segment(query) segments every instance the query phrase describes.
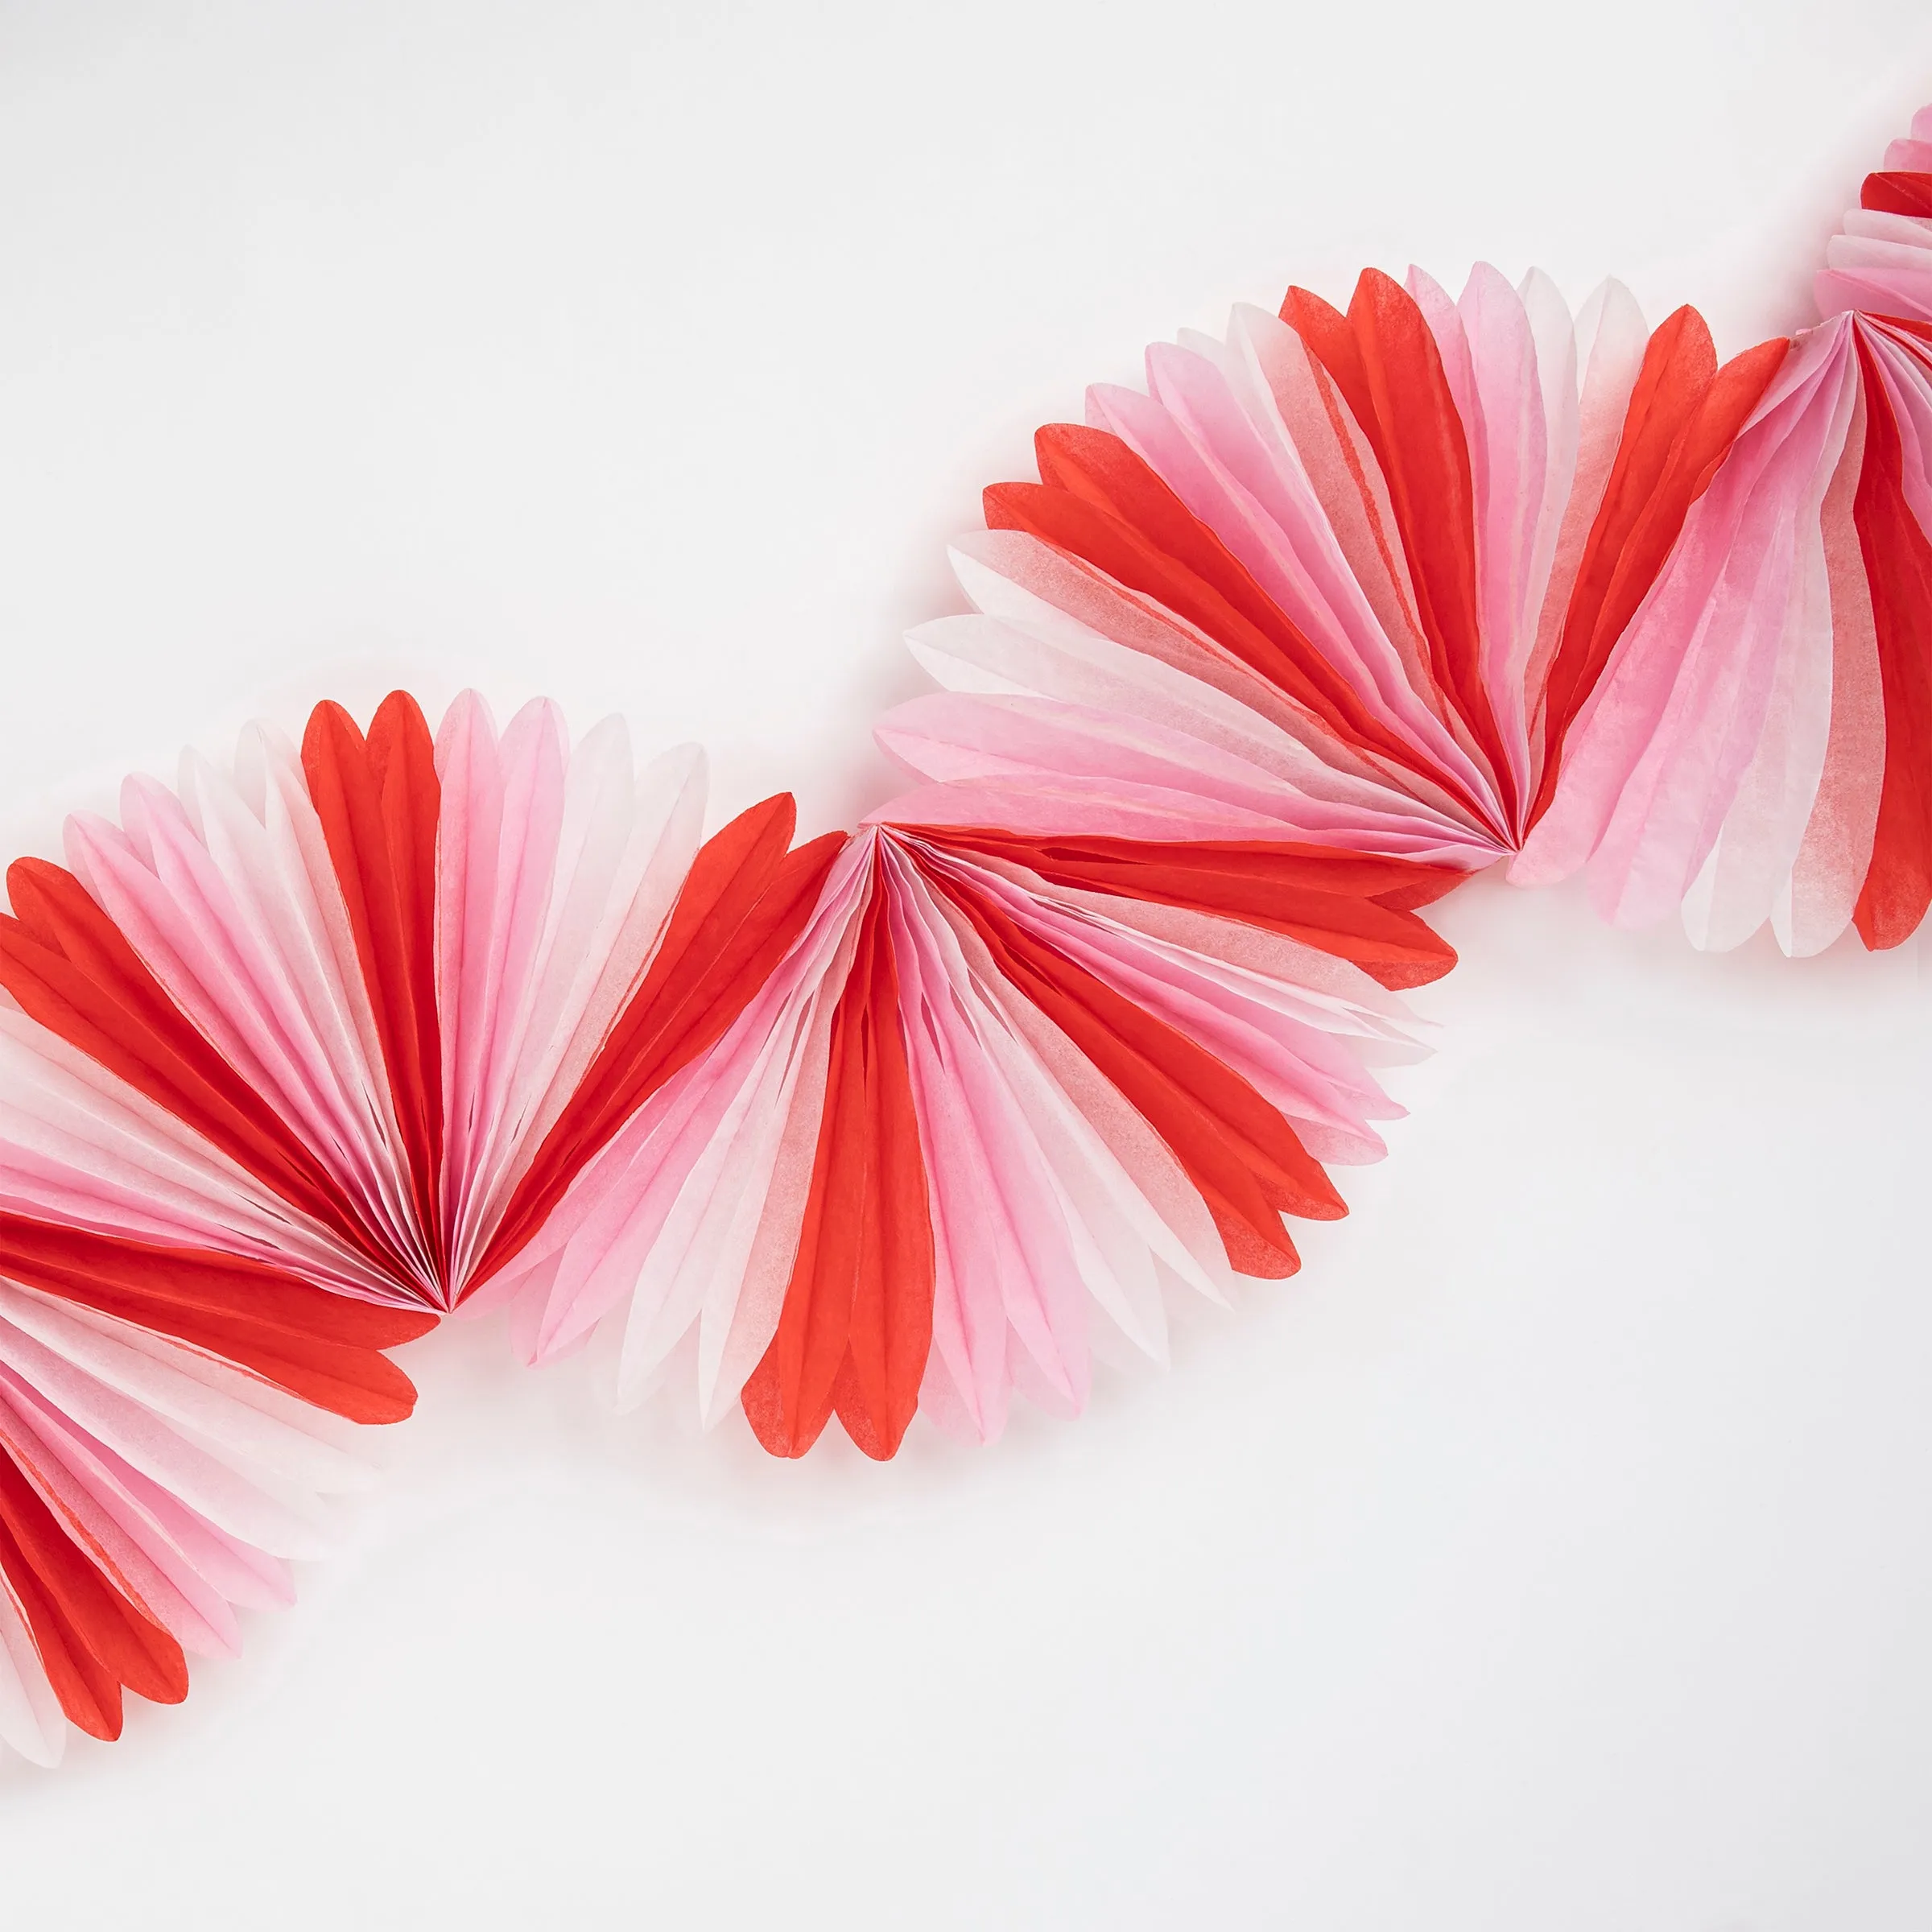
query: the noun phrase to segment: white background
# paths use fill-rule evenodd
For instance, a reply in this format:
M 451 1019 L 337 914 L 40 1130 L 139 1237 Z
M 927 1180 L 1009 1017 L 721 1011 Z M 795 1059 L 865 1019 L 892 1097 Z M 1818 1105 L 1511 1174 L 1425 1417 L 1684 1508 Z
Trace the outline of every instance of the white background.
M 77 1743 L 58 1774 L 0 1768 L 0 1923 L 6 1926 L 859 1926 L 1883 1930 L 1932 1924 L 1932 1295 L 1924 1260 L 1932 1006 L 1924 955 L 1695 957 L 1676 932 L 1606 934 L 1575 894 L 1530 898 L 1483 881 L 1442 909 L 1466 964 L 1415 1003 L 1443 1026 L 1384 1166 L 1344 1179 L 1356 1214 L 1309 1235 L 1303 1275 L 1186 1328 L 1168 1376 L 1107 1377 L 1077 1426 L 1022 1415 L 996 1449 L 968 1452 L 918 1426 L 891 1467 L 830 1439 L 800 1467 L 766 1460 L 738 1422 L 700 1438 L 678 1403 L 613 1421 L 591 1360 L 528 1375 L 485 1325 L 413 1347 L 420 1416 L 371 1443 L 388 1476 L 286 1616 L 253 1620 L 241 1660 L 201 1666 L 184 1711 L 138 1707 L 119 1746 Z M 954 605 L 941 546 L 1091 379 L 1132 379 L 1140 344 L 1301 281 L 1339 298 L 1359 265 L 1546 266 L 1575 301 L 1615 269 L 1653 316 L 1695 299 L 1728 350 L 1805 319 L 1807 274 L 1832 219 L 1932 84 L 1923 0 L 1575 0 L 743 7 L 633 6 L 0 6 L 0 817 L 8 851 L 55 846 L 60 811 L 264 708 L 291 723 L 320 694 L 367 701 L 392 680 L 625 712 L 642 745 L 707 740 L 722 809 L 789 782 L 815 831 L 884 795 L 869 718 L 918 686 L 897 634 Z

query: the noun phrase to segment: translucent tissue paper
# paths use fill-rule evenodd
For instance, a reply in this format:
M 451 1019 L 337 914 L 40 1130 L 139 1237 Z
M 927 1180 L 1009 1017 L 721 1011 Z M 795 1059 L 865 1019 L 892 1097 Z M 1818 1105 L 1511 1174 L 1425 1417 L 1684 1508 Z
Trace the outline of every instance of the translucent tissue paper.
M 700 1410 L 711 1421 L 740 1402 L 762 1442 L 778 1455 L 803 1454 L 834 1414 L 867 1454 L 891 1455 L 919 1406 L 980 1440 L 997 1435 L 1014 1388 L 1062 1414 L 1077 1412 L 1088 1389 L 1089 1327 L 1105 1323 L 1157 1358 L 1164 1352 L 1163 1281 L 1216 1295 L 1230 1271 L 1279 1278 L 1298 1265 L 1283 1216 L 1331 1218 L 1344 1211 L 1322 1164 L 1374 1159 L 1383 1151 L 1372 1123 L 1396 1113 L 1364 1063 L 1410 1050 L 1406 1013 L 1393 992 L 1446 972 L 1455 956 L 1412 910 L 1453 881 L 1444 871 L 1307 847 L 1142 844 L 1102 837 L 1038 842 L 917 816 L 954 800 L 917 794 L 840 845 L 808 923 L 711 1055 L 689 1065 L 615 1137 L 514 1264 L 506 1282 L 532 1359 L 562 1349 L 607 1316 L 621 1324 L 621 1394 L 638 1394 L 682 1342 L 693 1341 Z
M 972 1441 L 997 1437 L 1017 1397 L 1076 1414 L 1099 1360 L 1164 1356 L 1170 1299 L 1298 1268 L 1293 1223 L 1345 1212 L 1330 1170 L 1381 1155 L 1382 1068 L 1420 1051 L 1402 995 L 1454 964 L 1422 910 L 1492 863 L 1525 885 L 1580 872 L 1608 919 L 1681 918 L 1699 946 L 1733 946 L 1768 924 L 1789 953 L 1907 937 L 1932 894 L 1932 109 L 1867 181 L 1818 279 L 1822 324 L 1722 362 L 1692 309 L 1651 330 L 1614 283 L 1573 316 L 1546 279 L 1477 268 L 1455 299 L 1426 276 L 1364 275 L 1345 314 L 1305 293 L 1148 353 L 1145 390 L 1095 389 L 1084 423 L 1040 431 L 1038 481 L 997 485 L 953 559 L 975 611 L 921 627 L 911 646 L 942 688 L 890 714 L 878 735 L 920 782 L 860 826 L 796 844 L 792 800 L 774 796 L 705 837 L 704 761 L 687 746 L 639 766 L 618 720 L 573 739 L 555 705 L 533 701 L 502 728 L 473 693 L 431 723 L 399 692 L 367 724 L 323 704 L 297 745 L 255 727 L 227 765 L 188 756 L 175 786 L 130 778 L 116 817 L 71 819 L 62 864 L 16 862 L 0 927 L 0 1740 L 51 1763 L 70 1728 L 117 1736 L 126 1694 L 178 1701 L 188 1655 L 233 1650 L 242 1611 L 287 1600 L 291 1563 L 320 1547 L 321 1496 L 362 1479 L 345 1436 L 409 1414 L 415 1390 L 385 1352 L 458 1311 L 504 1310 L 518 1353 L 543 1361 L 611 1329 L 621 1402 L 669 1382 L 709 1425 L 737 1413 L 774 1455 L 803 1455 L 832 1421 L 869 1456 L 894 1455 L 917 1413 Z
M 1917 927 L 1932 896 L 1932 795 L 1926 782 L 1932 643 L 1932 120 L 1922 113 L 1866 186 L 1818 277 L 1823 327 L 1719 363 L 1700 318 L 1685 308 L 1649 334 L 1627 293 L 1608 283 L 1575 319 L 1534 271 L 1517 287 L 1480 265 L 1455 301 L 1426 275 L 1364 275 L 1345 315 L 1295 289 L 1277 316 L 1240 309 L 1223 341 L 1193 335 L 1148 351 L 1146 390 L 1094 389 L 1085 426 L 1051 425 L 1035 439 L 1040 481 L 989 489 L 985 530 L 958 540 L 954 565 L 976 611 L 914 632 L 912 650 L 944 689 L 889 714 L 880 741 L 914 772 L 960 791 L 963 812 L 1034 832 L 1104 830 L 1154 839 L 1288 838 L 1474 871 L 1500 860 L 1525 885 L 1583 870 L 1606 918 L 1637 926 L 1678 912 L 1699 946 L 1735 946 L 1768 922 L 1787 952 L 1817 952 L 1852 925 L 1868 947 L 1895 945 Z
M 186 1691 L 184 1653 L 233 1648 L 236 1607 L 286 1600 L 288 1559 L 320 1547 L 305 1497 L 353 1476 L 329 1424 L 399 1420 L 415 1391 L 380 1351 L 424 1332 L 513 1258 L 636 1108 L 725 1030 L 809 910 L 825 856 L 789 855 L 790 801 L 771 801 L 701 844 L 702 760 L 688 749 L 634 771 L 623 727 L 611 721 L 572 746 L 554 706 L 533 704 L 499 734 L 479 699 L 458 699 L 434 737 L 413 701 L 398 694 L 362 733 L 337 706 L 319 707 L 299 749 L 262 728 L 247 733 L 230 770 L 189 756 L 175 787 L 130 778 L 117 822 L 81 815 L 66 827 L 66 866 L 23 859 L 10 869 L 0 957 L 0 1737 L 42 1761 L 57 1755 L 68 1719 L 100 1737 L 119 1733 L 122 1690 L 172 1701 Z

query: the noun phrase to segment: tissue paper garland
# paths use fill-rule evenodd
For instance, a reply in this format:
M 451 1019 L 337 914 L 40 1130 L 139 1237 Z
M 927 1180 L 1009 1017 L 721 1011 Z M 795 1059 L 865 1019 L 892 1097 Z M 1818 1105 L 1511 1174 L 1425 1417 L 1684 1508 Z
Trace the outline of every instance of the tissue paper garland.
M 349 1480 L 324 1415 L 380 1422 L 408 1413 L 414 1391 L 380 1353 L 459 1307 L 510 1300 L 527 1353 L 554 1355 L 623 1300 L 628 1389 L 696 1322 L 708 1414 L 740 1399 L 768 1448 L 802 1453 L 834 1410 L 864 1449 L 890 1455 L 920 1402 L 983 1438 L 997 1432 L 1013 1385 L 1065 1411 L 1084 1393 L 1090 1322 L 1161 1352 L 1162 1273 L 1215 1295 L 1234 1269 L 1278 1277 L 1296 1265 L 1280 1216 L 1342 1212 L 1318 1161 L 1373 1158 L 1389 1104 L 1348 1046 L 1397 1057 L 1408 1047 L 1393 988 L 1422 983 L 1454 960 L 1412 910 L 1454 882 L 1451 872 L 1310 848 L 1018 840 L 997 832 L 895 824 L 791 848 L 791 799 L 766 800 L 701 845 L 702 760 L 679 750 L 635 777 L 622 724 L 609 720 L 572 747 L 553 704 L 528 705 L 501 735 L 473 693 L 457 699 L 434 736 L 411 699 L 393 695 L 363 735 L 339 706 L 318 707 L 299 751 L 263 727 L 245 733 L 232 774 L 191 753 L 177 788 L 128 780 L 118 824 L 83 814 L 66 826 L 68 866 L 17 861 L 0 936 L 0 1736 L 43 1762 L 58 1755 L 68 1719 L 98 1736 L 118 1734 L 122 1687 L 163 1702 L 185 1694 L 184 1652 L 234 1646 L 233 1606 L 286 1600 L 284 1559 L 315 1547 L 301 1496 Z
M 467 694 L 436 733 L 396 693 L 362 734 L 337 706 L 318 708 L 299 753 L 264 729 L 246 734 L 232 778 L 191 758 L 178 792 L 130 780 L 121 824 L 71 822 L 68 869 L 20 861 L 0 941 L 0 1739 L 51 1763 L 68 1724 L 118 1736 L 123 1692 L 178 1700 L 188 1652 L 233 1649 L 236 1607 L 287 1600 L 286 1559 L 314 1548 L 316 1496 L 359 1479 L 332 1432 L 407 1414 L 415 1392 L 382 1354 L 456 1307 L 508 1302 L 523 1353 L 552 1356 L 608 1315 L 621 1326 L 621 1395 L 688 1356 L 708 1420 L 738 1402 L 774 1454 L 803 1454 L 834 1414 L 867 1454 L 892 1455 L 916 1409 L 978 1440 L 997 1435 L 1013 1390 L 1070 1414 L 1110 1342 L 1162 1352 L 1165 1286 L 1293 1271 L 1286 1218 L 1343 1212 L 1322 1165 L 1376 1158 L 1389 1104 L 1368 1069 L 1414 1051 L 1393 989 L 1425 983 L 1454 961 L 1414 910 L 1499 857 L 1523 882 L 1585 868 L 1605 914 L 1632 923 L 1678 906 L 1697 944 L 1734 945 L 1769 919 L 1787 952 L 1906 937 L 1931 898 L 1932 110 L 1868 181 L 1817 282 L 1826 324 L 1719 366 L 1693 311 L 1647 336 L 1627 295 L 1608 284 L 1575 325 L 1546 281 L 1476 270 L 1457 303 L 1423 277 L 1364 276 L 1345 317 L 1307 295 L 1149 356 L 1149 393 L 1094 391 L 1089 427 L 1041 432 L 1041 483 L 989 491 L 989 530 L 956 553 L 980 613 L 915 633 L 914 649 L 952 694 L 900 708 L 880 736 L 930 783 L 861 829 L 791 849 L 791 801 L 768 799 L 700 846 L 702 761 L 686 749 L 634 778 L 621 723 L 570 745 L 553 705 L 528 706 L 502 734 Z

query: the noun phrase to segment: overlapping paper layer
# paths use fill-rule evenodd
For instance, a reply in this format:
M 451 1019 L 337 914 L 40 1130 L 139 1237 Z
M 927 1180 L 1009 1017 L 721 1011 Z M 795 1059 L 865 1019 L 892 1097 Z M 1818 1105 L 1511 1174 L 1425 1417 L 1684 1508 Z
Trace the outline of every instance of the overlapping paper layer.
M 774 797 L 704 839 L 704 763 L 688 747 L 638 769 L 616 720 L 573 742 L 555 705 L 533 702 L 501 729 L 473 693 L 431 724 L 399 692 L 363 729 L 324 704 L 298 746 L 254 729 L 228 767 L 189 757 L 175 786 L 130 779 L 117 818 L 71 820 L 64 864 L 16 863 L 0 928 L 0 1740 L 51 1762 L 69 1726 L 117 1736 L 126 1691 L 167 1702 L 186 1692 L 186 1655 L 234 1649 L 240 1610 L 287 1600 L 290 1562 L 318 1546 L 320 1496 L 360 1480 L 345 1433 L 407 1414 L 415 1391 L 383 1352 L 458 1309 L 506 1308 L 518 1351 L 544 1360 L 613 1326 L 621 1402 L 673 1380 L 711 1423 L 738 1409 L 774 1455 L 803 1455 L 834 1419 L 868 1455 L 893 1455 L 917 1412 L 977 1441 L 998 1435 L 1017 1395 L 1071 1415 L 1111 1352 L 1165 1354 L 1170 1299 L 1298 1267 L 1290 1223 L 1345 1212 L 1328 1169 L 1378 1158 L 1390 1103 L 1375 1070 L 1418 1051 L 1401 995 L 1454 964 L 1419 910 L 1484 866 L 1529 884 L 1582 871 L 1606 917 L 1631 924 L 1678 912 L 1699 946 L 1734 946 L 1768 923 L 1787 952 L 1899 943 L 1932 897 L 1932 109 L 1868 181 L 1818 280 L 1824 323 L 1721 364 L 1692 310 L 1651 331 L 1614 283 L 1572 316 L 1549 282 L 1478 268 L 1455 299 L 1425 276 L 1364 276 L 1344 315 L 1307 294 L 1148 353 L 1146 390 L 1094 390 L 1085 423 L 1040 431 L 1038 481 L 997 485 L 954 560 L 976 611 L 921 628 L 912 648 L 943 688 L 890 714 L 879 736 L 922 782 L 860 828 L 795 846 L 792 801 Z

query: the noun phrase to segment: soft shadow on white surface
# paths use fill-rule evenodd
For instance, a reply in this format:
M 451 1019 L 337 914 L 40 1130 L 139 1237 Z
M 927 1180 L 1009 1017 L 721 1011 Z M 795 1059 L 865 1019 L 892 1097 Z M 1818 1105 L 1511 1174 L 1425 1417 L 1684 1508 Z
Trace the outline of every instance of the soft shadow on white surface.
M 1353 1216 L 1307 1232 L 1304 1274 L 1184 1325 L 1169 1375 L 1104 1375 L 1077 1426 L 1022 1414 L 997 1449 L 968 1451 L 919 1426 L 888 1468 L 836 1443 L 779 1466 L 735 1422 L 701 1437 L 675 1398 L 613 1418 L 591 1358 L 524 1373 L 493 1325 L 460 1323 L 407 1352 L 422 1412 L 369 1443 L 386 1482 L 343 1513 L 341 1552 L 173 1712 L 138 1707 L 120 1746 L 77 1744 L 57 1775 L 0 1768 L 0 1924 L 38 1926 L 890 1925 L 1869 1931 L 1932 1920 L 1932 1315 L 1919 1231 L 1931 1146 L 1932 998 L 1922 953 L 1697 958 L 1677 933 L 1608 934 L 1575 891 L 1530 897 L 1484 880 L 1440 909 L 1464 964 L 1414 1002 L 1440 1029 L 1383 1166 L 1344 1177 Z M 1301 280 L 1337 295 L 1360 263 L 1547 266 L 1574 300 L 1615 269 L 1655 317 L 1699 299 L 1729 349 L 1796 320 L 1816 241 L 1932 80 L 1932 36 L 1916 6 L 1638 0 L 1608 16 L 1543 6 L 891 9 L 436 6 L 0 10 L 0 816 L 10 849 L 57 849 L 59 812 L 266 708 L 288 720 L 323 691 L 369 701 L 390 680 L 625 711 L 642 747 L 697 736 L 717 753 L 720 810 L 791 782 L 815 830 L 882 795 L 869 715 L 917 684 L 896 633 L 951 605 L 942 543 L 1088 379 L 1130 377 L 1141 342 Z

